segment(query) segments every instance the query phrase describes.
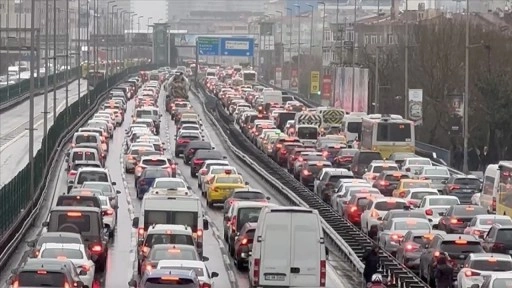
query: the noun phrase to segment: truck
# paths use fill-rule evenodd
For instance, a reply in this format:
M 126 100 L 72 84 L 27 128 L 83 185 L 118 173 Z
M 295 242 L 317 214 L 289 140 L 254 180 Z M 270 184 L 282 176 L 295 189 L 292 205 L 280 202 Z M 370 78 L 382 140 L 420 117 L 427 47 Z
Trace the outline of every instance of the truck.
M 189 86 L 189 82 L 187 78 L 182 74 L 184 73 L 180 73 L 175 75 L 170 78 L 166 85 L 167 87 L 167 99 L 169 100 L 177 98 L 184 99 L 188 99 Z

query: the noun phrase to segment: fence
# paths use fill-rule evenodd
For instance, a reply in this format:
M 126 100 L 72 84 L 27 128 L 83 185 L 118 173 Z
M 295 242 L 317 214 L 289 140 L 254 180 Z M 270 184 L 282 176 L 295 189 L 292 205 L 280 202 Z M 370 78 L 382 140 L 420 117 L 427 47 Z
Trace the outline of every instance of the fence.
M 23 224 L 39 202 L 47 180 L 51 165 L 56 161 L 58 153 L 63 146 L 62 144 L 68 135 L 76 129 L 82 121 L 96 106 L 97 102 L 101 101 L 107 90 L 128 75 L 146 69 L 153 69 L 152 65 L 139 65 L 124 70 L 108 78 L 109 87 L 106 80 L 101 82 L 77 101 L 72 104 L 66 109 L 59 113 L 55 122 L 50 128 L 46 137 L 42 139 L 42 143 L 41 147 L 34 157 L 34 180 L 35 192 L 31 195 L 30 186 L 30 164 L 28 164 L 8 183 L 0 189 L 0 256 L 2 254 L 9 243 L 18 231 L 20 225 Z
M 13 102 L 27 94 L 30 90 L 30 79 L 26 79 L 17 83 L 6 86 L 0 88 L 0 107 L 5 106 L 8 102 Z M 59 85 L 65 82 L 66 73 L 67 71 L 63 71 L 48 76 L 49 89 L 53 87 L 53 82 L 56 81 L 56 85 Z M 69 70 L 68 71 L 70 73 L 69 80 L 72 81 L 80 76 L 80 67 L 76 67 Z M 36 88 L 40 88 L 44 87 L 45 83 L 45 79 L 44 74 L 42 77 L 36 78 L 34 85 Z M 37 91 L 39 95 L 43 91 L 38 91 Z

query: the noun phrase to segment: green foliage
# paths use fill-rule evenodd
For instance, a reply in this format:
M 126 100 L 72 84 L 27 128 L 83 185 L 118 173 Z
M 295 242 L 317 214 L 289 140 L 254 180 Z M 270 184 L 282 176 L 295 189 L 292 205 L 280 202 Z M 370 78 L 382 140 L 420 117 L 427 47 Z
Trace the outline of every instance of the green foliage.
M 512 127 L 512 122 L 510 119 L 510 111 L 512 111 L 512 85 L 510 81 L 510 76 L 505 73 L 501 73 L 497 74 L 487 74 L 481 77 L 476 84 L 477 89 L 481 95 L 482 103 L 482 109 L 485 113 L 485 118 L 491 127 L 502 132 L 510 131 Z

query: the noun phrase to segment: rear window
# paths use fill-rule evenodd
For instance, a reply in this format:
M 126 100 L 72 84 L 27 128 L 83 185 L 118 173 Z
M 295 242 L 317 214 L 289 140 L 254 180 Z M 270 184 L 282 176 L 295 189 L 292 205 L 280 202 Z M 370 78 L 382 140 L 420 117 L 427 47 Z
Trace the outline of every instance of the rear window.
M 85 171 L 87 172 L 83 172 L 79 173 L 79 176 L 77 180 L 77 184 L 81 184 L 84 182 L 109 182 L 108 176 L 105 172 L 101 171 Z
M 200 159 L 210 159 L 215 160 L 222 159 L 222 154 L 219 152 L 208 150 L 201 150 L 203 151 L 198 151 L 195 157 L 195 158 Z
M 176 102 L 175 105 L 176 108 L 188 108 L 188 106 L 189 104 L 185 102 Z
M 142 162 L 143 165 L 150 166 L 163 166 L 167 165 L 167 161 L 163 159 L 144 159 Z
M 321 163 L 323 164 L 319 165 L 315 162 L 311 163 L 308 163 L 308 169 L 310 172 L 315 174 L 316 173 L 320 172 L 323 168 L 328 167 L 332 167 L 332 164 L 328 162 L 323 162 Z
M 362 122 L 348 122 L 346 126 L 346 130 L 350 133 L 361 133 L 362 127 Z
M 359 154 L 359 158 L 358 162 L 361 164 L 370 164 L 372 161 L 377 160 L 382 160 L 382 157 L 380 153 L 376 152 L 362 152 Z
M 231 197 L 234 198 L 239 199 L 250 200 L 254 199 L 257 200 L 264 199 L 266 198 L 265 194 L 258 192 L 252 192 L 248 191 L 246 192 L 237 192 Z
M 471 207 L 463 206 L 455 206 L 452 215 L 466 217 L 474 216 L 483 214 L 487 214 L 487 210 L 485 208 L 477 206 L 469 206 Z
M 471 253 L 483 253 L 485 252 L 482 247 L 480 242 L 474 241 L 466 241 L 466 243 L 462 244 L 458 244 L 454 241 L 443 241 L 440 247 L 441 251 L 448 253 L 468 254 Z
M 409 166 L 413 165 L 422 166 L 430 166 L 431 164 L 430 160 L 426 159 L 410 159 L 406 161 Z
M 425 169 L 424 171 L 424 175 L 435 176 L 448 176 L 450 175 L 447 169 Z
M 507 244 L 512 242 L 512 229 L 499 229 L 499 230 L 497 233 L 496 240 L 495 240 L 496 242 L 505 243 Z
M 403 183 L 403 188 L 407 189 L 418 188 L 430 188 L 430 183 L 428 182 L 412 182 L 406 181 L 408 182 Z
M 101 165 L 100 165 L 96 163 L 92 163 L 82 164 L 83 163 L 78 164 L 74 163 L 76 164 L 73 164 L 73 166 L 71 170 L 75 170 L 76 171 L 81 168 L 88 167 L 94 167 L 101 168 Z
M 434 198 L 428 200 L 429 202 L 429 206 L 448 206 L 455 205 L 459 204 L 459 201 L 457 199 L 449 198 Z M 483 213 L 486 214 L 488 213 Z
M 144 173 L 143 177 L 146 178 L 162 178 L 171 177 L 171 173 L 169 171 L 165 170 L 161 169 L 163 170 L 155 169 L 156 170 L 150 169 L 152 170 L 145 170 Z
M 154 245 L 163 244 L 172 244 L 189 245 L 193 246 L 195 244 L 191 236 L 190 235 L 176 234 L 148 234 L 145 240 L 145 244 L 144 245 L 150 248 Z
M 198 135 L 182 134 L 181 134 L 179 138 L 182 139 L 196 140 L 200 138 Z
M 167 260 L 190 260 L 195 261 L 199 260 L 197 254 L 195 250 L 185 249 L 152 249 L 149 257 L 152 261 Z
M 329 183 L 336 183 L 341 179 L 354 178 L 353 176 L 347 175 L 331 175 L 328 180 Z
M 439 195 L 439 194 L 433 191 L 418 191 L 416 192 L 412 192 L 410 196 L 410 199 L 418 200 L 422 200 L 425 196 L 434 195 Z
M 97 202 L 92 199 L 90 198 L 92 197 L 83 197 L 79 196 L 73 197 L 68 197 L 64 196 L 63 198 L 62 196 L 58 198 L 57 206 L 68 206 L 89 207 L 93 207 L 102 208 L 97 206 L 96 207 Z
M 284 149 L 288 152 L 290 152 L 297 147 L 302 147 L 303 145 L 298 143 L 294 143 L 292 144 L 284 144 Z
M 43 270 L 39 271 L 22 272 L 18 274 L 18 283 L 20 287 L 62 287 L 65 282 L 67 281 L 66 277 L 63 273 L 57 272 L 53 272 Z
M 397 166 L 388 166 L 378 165 L 373 167 L 373 173 L 381 173 L 383 171 L 397 171 L 399 170 Z
M 92 161 L 96 160 L 96 158 L 95 153 L 91 152 L 73 152 L 72 159 L 73 161 L 82 160 L 88 161 Z
M 151 111 L 153 110 L 137 110 L 136 113 L 136 118 L 144 118 L 144 116 L 151 116 L 156 115 Z
M 236 171 L 233 169 L 212 169 L 210 172 L 210 174 L 215 175 L 217 175 L 225 173 L 226 171 L 230 171 L 235 174 L 236 174 Z
M 512 220 L 510 219 L 499 219 L 489 218 L 487 219 L 479 219 L 479 224 L 482 225 L 491 225 L 495 224 L 506 225 L 512 225 Z
M 249 239 L 254 239 L 255 231 L 255 229 L 249 229 L 251 230 L 247 230 L 245 234 L 245 237 Z
M 359 208 L 366 207 L 369 201 L 369 199 L 367 198 L 359 198 L 358 200 L 357 198 L 356 206 Z
M 374 208 L 379 211 L 388 211 L 396 209 L 403 209 L 407 204 L 403 202 L 391 201 L 382 201 L 375 203 Z
M 105 184 L 99 183 L 84 183 L 82 186 L 82 188 L 95 189 L 100 190 L 105 195 L 112 194 L 112 185 L 111 187 L 109 183 L 103 183 Z
M 419 244 L 422 248 L 426 248 L 426 245 L 430 244 L 431 240 L 430 242 L 431 238 L 429 237 L 424 237 L 424 235 L 420 235 L 422 236 L 414 236 L 413 241 L 415 243 Z
M 148 288 L 195 288 L 196 286 L 193 279 L 183 278 L 174 279 L 174 277 L 154 277 L 152 278 L 148 278 L 145 282 L 143 287 Z
M 189 271 L 193 270 L 198 277 L 204 277 L 204 272 L 203 268 L 197 267 L 178 266 L 160 266 L 159 269 L 163 269 L 180 270 Z
M 246 208 L 240 208 L 238 212 L 237 227 L 237 231 L 238 231 L 247 223 L 251 222 L 255 223 L 259 221 L 258 220 L 262 207 L 250 207 Z
M 154 188 L 171 189 L 186 188 L 186 185 L 181 181 L 156 181 L 154 185 Z
M 97 135 L 77 135 L 75 138 L 75 144 L 88 143 L 97 143 Z
M 468 178 L 458 178 L 454 179 L 454 184 L 463 185 L 474 186 L 478 186 L 480 185 L 480 181 L 478 179 Z
M 243 183 L 241 178 L 237 177 L 217 177 L 216 182 L 214 183 L 223 184 L 241 184 Z
M 41 253 L 41 258 L 55 259 L 59 257 L 65 257 L 68 259 L 83 259 L 83 254 L 80 250 L 76 249 L 54 248 L 50 248 L 48 249 L 44 249 Z
M 410 177 L 406 174 L 389 174 L 384 177 L 385 182 L 386 181 L 391 182 L 397 182 L 403 179 L 410 179 Z
M 201 129 L 197 126 L 193 125 L 186 125 L 181 128 L 183 130 L 189 130 L 198 131 Z
M 475 260 L 471 262 L 470 267 L 471 268 L 476 270 L 485 271 L 493 271 L 498 272 L 511 271 L 512 269 L 512 262 L 510 261 L 503 261 L 499 260 L 495 261 L 489 261 L 489 259 L 485 259 L 487 260 Z M 495 258 L 491 260 L 496 260 L 496 258 Z
M 89 215 L 81 213 L 71 212 L 65 212 L 58 215 L 56 231 L 64 232 L 77 233 L 79 234 L 85 232 L 90 232 L 91 220 Z

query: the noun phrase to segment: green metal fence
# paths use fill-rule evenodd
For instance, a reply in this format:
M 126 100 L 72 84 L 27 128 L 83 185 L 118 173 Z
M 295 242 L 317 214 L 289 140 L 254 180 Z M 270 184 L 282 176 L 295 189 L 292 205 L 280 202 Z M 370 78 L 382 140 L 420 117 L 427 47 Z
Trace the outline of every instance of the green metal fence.
M 30 80 L 26 79 L 14 84 L 3 87 L 0 88 L 0 105 L 12 101 L 21 96 L 29 92 L 30 88 Z M 67 71 L 63 71 L 48 76 L 49 87 L 53 87 L 53 83 L 55 80 L 57 85 L 64 83 Z M 76 67 L 69 70 L 69 79 L 73 79 L 80 76 L 81 71 L 80 67 Z M 44 87 L 45 81 L 45 77 L 40 77 L 35 79 L 34 87 Z
M 39 201 L 43 191 L 49 173 L 49 169 L 56 159 L 57 151 L 64 136 L 68 135 L 71 129 L 76 129 L 83 117 L 96 107 L 96 102 L 108 89 L 106 81 L 104 80 L 77 101 L 72 104 L 66 109 L 59 113 L 54 124 L 50 128 L 48 132 L 47 137 L 43 138 L 41 147 L 35 155 L 34 164 L 34 173 L 35 193 L 31 195 L 30 188 L 30 165 L 28 164 L 8 183 L 0 189 L 0 255 L 5 247 L 5 243 L 9 243 L 8 239 L 16 228 L 16 223 L 20 223 L 21 217 L 28 217 L 29 213 L 21 213 L 24 212 L 31 212 Z M 140 65 L 129 68 L 109 77 L 109 81 L 110 87 L 114 85 L 130 74 L 136 73 L 141 70 L 152 69 L 152 65 Z

